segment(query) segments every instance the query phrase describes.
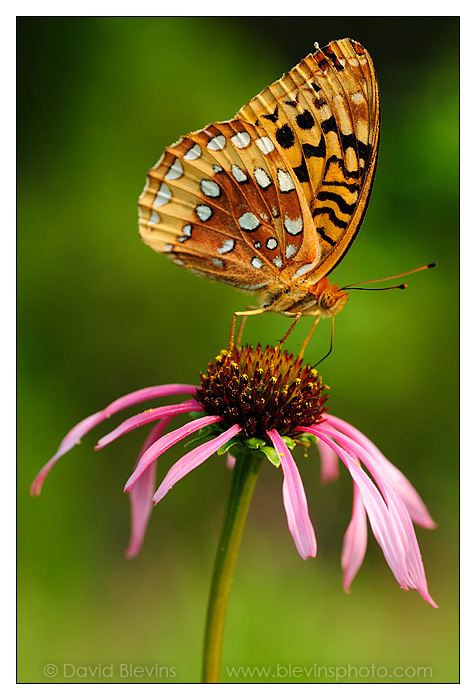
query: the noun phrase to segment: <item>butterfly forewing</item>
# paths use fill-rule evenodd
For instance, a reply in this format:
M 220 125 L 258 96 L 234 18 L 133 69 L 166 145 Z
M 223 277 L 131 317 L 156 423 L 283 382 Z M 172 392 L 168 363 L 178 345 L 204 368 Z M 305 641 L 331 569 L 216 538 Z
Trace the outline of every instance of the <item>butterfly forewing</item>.
M 242 235 L 233 216 L 227 195 L 228 181 L 221 176 L 226 173 L 216 153 L 225 139 L 213 124 L 202 131 L 191 134 L 167 149 L 159 163 L 149 172 L 148 181 L 139 203 L 141 216 L 140 227 L 142 238 L 155 249 L 168 255 L 176 264 L 183 265 L 200 274 L 224 281 L 234 280 L 235 285 L 253 289 L 263 285 L 263 275 L 254 280 L 253 268 L 244 277 L 242 260 L 248 253 L 249 247 Z
M 312 223 L 306 203 L 298 191 L 299 184 L 264 129 L 247 122 L 233 120 L 211 125 L 186 137 L 167 149 L 162 159 L 149 173 L 148 182 L 140 200 L 142 237 L 154 248 L 169 255 L 173 261 L 191 268 L 195 272 L 247 289 L 257 289 L 269 284 L 280 270 L 291 264 L 301 267 L 310 250 L 299 252 L 304 240 L 302 234 L 305 220 L 308 226 Z M 310 242 L 315 256 L 317 247 Z
M 378 88 L 370 55 L 356 42 L 346 39 L 335 42 L 311 55 L 245 105 L 231 121 L 212 124 L 183 138 L 168 148 L 151 171 L 139 202 L 141 236 L 148 244 L 196 273 L 246 289 L 284 291 L 297 284 L 314 283 L 329 272 L 343 256 L 357 233 L 369 198 L 377 154 L 379 119 Z

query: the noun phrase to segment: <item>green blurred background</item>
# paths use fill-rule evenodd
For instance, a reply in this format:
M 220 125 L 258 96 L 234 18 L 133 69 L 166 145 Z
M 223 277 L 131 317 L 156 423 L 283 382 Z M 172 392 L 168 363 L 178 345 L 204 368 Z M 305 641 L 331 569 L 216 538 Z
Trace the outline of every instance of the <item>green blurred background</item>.
M 226 344 L 232 312 L 251 302 L 238 291 L 189 274 L 139 242 L 136 203 L 148 170 L 169 143 L 209 122 L 231 118 L 244 103 L 313 50 L 313 44 L 349 36 L 362 42 L 374 59 L 381 89 L 382 129 L 379 163 L 369 210 L 357 241 L 330 279 L 343 285 L 401 272 L 437 259 L 438 268 L 408 278 L 409 290 L 376 294 L 354 291 L 344 312 L 336 318 L 335 349 L 320 369 L 331 390 L 328 409 L 364 431 L 415 484 L 439 525 L 436 531 L 417 530 L 431 593 L 441 607 L 435 611 L 414 592 L 401 592 L 370 532 L 367 556 L 348 596 L 341 588 L 340 552 L 352 505 L 351 480 L 343 468 L 338 483 L 321 486 L 317 455 L 299 461 L 319 544 L 317 560 L 302 562 L 287 529 L 281 494 L 282 474 L 268 464 L 263 467 L 252 504 L 233 585 L 224 644 L 223 666 L 358 667 L 386 667 L 388 677 L 343 677 L 342 682 L 399 682 L 392 674 L 394 666 L 411 667 L 406 682 L 456 682 L 458 678 L 458 140 L 459 20 L 454 17 L 313 17 L 206 18 L 23 18 L 18 20 L 18 464 L 18 681 L 23 682 L 97 681 L 91 677 L 64 677 L 62 665 L 114 667 L 114 677 L 98 677 L 97 682 L 132 682 L 119 665 L 172 667 L 174 672 L 152 681 L 191 682 L 199 680 L 203 626 L 211 571 L 229 480 L 222 458 L 211 459 L 180 483 L 153 512 L 143 551 L 131 562 L 123 558 L 129 535 L 129 503 L 122 491 L 143 438 L 133 432 L 98 454 L 92 446 L 110 427 L 98 428 L 54 468 L 39 499 L 30 499 L 28 485 L 72 425 L 126 392 L 153 384 L 197 381 L 199 371 Z M 283 317 L 267 315 L 247 321 L 245 341 L 274 344 L 290 325 Z M 329 348 L 330 324 L 323 321 L 307 351 L 307 361 L 316 362 Z M 288 349 L 296 352 L 312 321 L 305 318 L 288 341 Z M 179 445 L 160 459 L 159 476 L 183 453 Z M 42 670 L 48 662 L 59 666 L 59 674 L 50 680 Z M 411 668 L 431 667 L 424 678 Z M 281 682 L 308 680 L 283 674 Z

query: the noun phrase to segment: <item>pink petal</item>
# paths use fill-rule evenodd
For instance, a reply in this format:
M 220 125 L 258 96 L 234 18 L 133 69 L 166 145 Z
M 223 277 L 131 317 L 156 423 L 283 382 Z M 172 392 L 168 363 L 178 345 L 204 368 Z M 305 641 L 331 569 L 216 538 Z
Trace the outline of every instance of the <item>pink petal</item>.
M 405 574 L 403 579 L 408 587 L 417 589 L 421 596 L 434 607 L 438 607 L 429 594 L 421 555 L 411 519 L 406 506 L 398 492 L 393 486 L 387 476 L 385 470 L 381 469 L 379 460 L 362 445 L 357 441 L 332 428 L 328 428 L 322 423 L 322 431 L 356 454 L 362 460 L 376 482 L 385 499 L 388 509 L 392 539 L 391 544 L 402 552 L 405 560 L 405 568 L 400 570 Z
M 192 399 L 179 404 L 165 406 L 153 409 L 149 409 L 127 419 L 112 431 L 99 440 L 95 449 L 101 449 L 123 435 L 139 427 L 163 417 L 172 417 L 179 414 L 199 410 L 203 410 L 196 400 Z
M 233 437 L 242 430 L 241 426 L 236 424 L 222 434 L 204 444 L 197 447 L 176 462 L 167 474 L 154 496 L 153 500 L 156 505 L 174 485 L 191 471 L 202 463 Z
M 101 416 L 103 412 L 99 412 L 90 416 L 82 421 L 69 431 L 61 443 L 56 453 L 41 470 L 32 483 L 30 490 L 31 496 L 35 495 L 39 496 L 44 481 L 56 462 L 73 447 L 80 442 L 83 436 L 104 419 Z
M 349 593 L 350 586 L 364 559 L 367 547 L 367 519 L 363 500 L 359 490 L 354 481 L 353 486 L 354 498 L 352 516 L 349 526 L 344 536 L 342 557 L 341 562 L 344 574 L 343 582 L 344 590 Z
M 362 460 L 375 480 L 387 503 L 394 531 L 400 542 L 406 558 L 408 577 L 407 582 L 410 588 L 416 588 L 425 600 L 435 607 L 438 607 L 429 594 L 420 551 L 410 516 L 404 502 L 387 477 L 385 471 L 380 468 L 380 464 L 373 454 L 368 453 L 363 445 L 331 428 L 334 437 L 354 451 Z
M 380 469 L 384 471 L 387 477 L 395 489 L 400 495 L 406 505 L 412 519 L 416 524 L 429 529 L 435 528 L 436 526 L 420 496 L 404 474 L 387 459 L 374 444 L 365 435 L 348 423 L 341 419 L 326 413 L 326 422 L 365 447 L 368 452 L 374 455 L 375 459 L 379 462 Z
M 236 458 L 231 455 L 229 451 L 228 451 L 226 455 L 226 465 L 228 469 L 232 470 L 234 467 L 236 462 Z
M 131 519 L 131 535 L 129 544 L 126 554 L 126 558 L 131 558 L 137 555 L 141 548 L 149 519 L 153 506 L 152 497 L 155 490 L 156 462 L 154 462 L 145 473 L 137 481 L 134 488 L 130 491 Z M 163 418 L 153 427 L 146 440 L 137 460 L 138 462 L 142 455 L 154 442 L 160 438 L 171 418 Z
M 289 528 L 299 554 L 304 560 L 310 557 L 315 557 L 317 553 L 317 544 L 313 527 L 309 517 L 307 501 L 301 478 L 298 469 L 288 448 L 277 431 L 273 429 L 267 432 L 279 457 L 284 476 L 283 487 L 283 500 Z
M 195 394 L 198 387 L 193 385 L 175 384 L 170 384 L 145 388 L 128 394 L 114 401 L 104 409 L 86 418 L 69 431 L 61 443 L 56 453 L 41 470 L 33 482 L 30 491 L 31 495 L 40 495 L 41 490 L 44 480 L 56 462 L 73 447 L 92 429 L 101 422 L 115 413 L 123 409 L 140 402 L 165 396 L 186 393 Z
M 198 419 L 194 420 L 179 428 L 165 435 L 159 439 L 146 450 L 139 460 L 133 473 L 125 485 L 124 490 L 127 493 L 133 488 L 137 481 L 142 475 L 157 458 L 173 445 L 197 431 L 206 426 L 222 420 L 221 416 L 205 416 Z
M 363 470 L 356 460 L 331 439 L 323 430 L 321 423 L 318 427 L 306 427 L 301 430 L 315 434 L 332 447 L 348 469 L 353 479 L 360 491 L 373 533 L 383 552 L 386 560 L 396 579 L 404 589 L 408 590 L 408 572 L 402 547 L 400 542 L 396 537 L 389 515 L 387 505 L 375 485 Z
M 337 480 L 339 476 L 338 459 L 333 449 L 331 448 L 324 442 L 319 440 L 317 444 L 317 448 L 319 452 L 321 464 L 321 482 L 325 484 Z
M 138 390 L 123 396 L 108 405 L 101 413 L 104 414 L 104 418 L 108 418 L 119 411 L 139 403 L 171 395 L 190 394 L 194 395 L 199 387 L 194 385 L 178 384 L 167 384 L 165 385 L 159 385 Z

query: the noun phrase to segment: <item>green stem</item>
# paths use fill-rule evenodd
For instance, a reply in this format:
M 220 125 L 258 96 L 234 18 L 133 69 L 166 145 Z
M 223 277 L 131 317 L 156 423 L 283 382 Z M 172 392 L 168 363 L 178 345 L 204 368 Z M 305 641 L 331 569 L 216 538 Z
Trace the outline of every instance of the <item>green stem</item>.
M 218 683 L 220 679 L 221 654 L 227 605 L 235 566 L 246 519 L 263 456 L 248 451 L 239 454 L 233 470 L 230 488 L 215 560 L 208 605 L 204 643 L 202 683 Z

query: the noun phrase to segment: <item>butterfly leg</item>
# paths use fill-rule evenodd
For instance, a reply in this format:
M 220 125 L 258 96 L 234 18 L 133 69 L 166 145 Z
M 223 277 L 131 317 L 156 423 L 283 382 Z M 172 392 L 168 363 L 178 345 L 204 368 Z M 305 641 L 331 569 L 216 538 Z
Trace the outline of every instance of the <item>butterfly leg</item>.
M 282 347 L 284 343 L 287 339 L 296 325 L 298 321 L 301 317 L 302 313 L 298 312 L 295 317 L 290 327 L 286 333 L 283 337 L 279 342 L 278 347 L 278 352 L 280 352 Z
M 240 326 L 237 339 L 237 345 L 241 341 L 241 337 L 243 330 L 244 324 L 247 316 L 254 315 L 262 314 L 265 310 L 261 308 L 251 308 L 241 312 L 235 312 L 233 315 L 228 348 L 228 354 L 230 354 L 233 348 L 234 344 L 234 337 L 236 321 L 236 317 L 239 316 L 243 317 Z
M 319 321 L 321 317 L 319 313 L 315 319 L 308 335 L 302 344 L 301 349 L 298 356 L 298 359 L 302 359 L 306 348 L 312 336 Z
M 236 340 L 236 345 L 239 347 L 241 344 L 242 337 L 247 316 L 242 316 Z

